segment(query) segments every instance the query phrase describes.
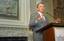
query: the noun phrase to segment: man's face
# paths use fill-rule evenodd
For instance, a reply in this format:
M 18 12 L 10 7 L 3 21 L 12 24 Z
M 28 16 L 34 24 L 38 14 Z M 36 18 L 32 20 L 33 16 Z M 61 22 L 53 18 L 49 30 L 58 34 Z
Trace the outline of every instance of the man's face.
M 37 10 L 42 13 L 44 13 L 45 9 L 45 5 L 43 4 L 39 4 Z

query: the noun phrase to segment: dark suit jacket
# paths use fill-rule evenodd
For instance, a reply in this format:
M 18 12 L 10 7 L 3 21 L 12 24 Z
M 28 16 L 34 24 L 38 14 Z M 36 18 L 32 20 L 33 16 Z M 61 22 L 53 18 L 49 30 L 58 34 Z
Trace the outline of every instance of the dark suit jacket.
M 30 20 L 29 24 L 30 28 L 32 28 L 33 31 L 37 31 L 40 30 L 40 29 L 48 24 L 48 20 L 46 16 L 45 17 L 45 21 L 41 20 L 37 20 L 37 18 L 36 17 L 40 14 L 36 13 L 34 13 L 30 16 Z

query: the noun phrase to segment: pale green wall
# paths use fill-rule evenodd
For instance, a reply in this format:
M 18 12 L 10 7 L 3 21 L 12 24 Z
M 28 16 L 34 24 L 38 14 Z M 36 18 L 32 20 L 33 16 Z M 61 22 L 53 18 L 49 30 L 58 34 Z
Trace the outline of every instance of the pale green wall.
M 48 16 L 49 22 L 53 21 L 53 17 L 52 17 L 53 16 L 53 0 L 44 0 L 45 3 L 46 9 L 45 13 Z M 50 14 L 49 16 L 48 14 Z M 47 14 L 47 13 L 49 13 Z M 51 15 L 51 16 L 50 16 Z

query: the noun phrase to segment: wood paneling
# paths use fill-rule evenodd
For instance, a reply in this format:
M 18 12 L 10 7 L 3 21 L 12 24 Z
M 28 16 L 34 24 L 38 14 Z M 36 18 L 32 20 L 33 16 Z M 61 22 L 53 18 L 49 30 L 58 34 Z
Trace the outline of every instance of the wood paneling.
M 64 0 L 53 0 L 53 7 L 54 17 L 56 18 L 57 17 L 61 18 L 63 24 L 64 22 Z
M 55 41 L 54 33 L 54 29 L 52 28 L 50 28 L 44 31 L 43 32 L 43 41 Z

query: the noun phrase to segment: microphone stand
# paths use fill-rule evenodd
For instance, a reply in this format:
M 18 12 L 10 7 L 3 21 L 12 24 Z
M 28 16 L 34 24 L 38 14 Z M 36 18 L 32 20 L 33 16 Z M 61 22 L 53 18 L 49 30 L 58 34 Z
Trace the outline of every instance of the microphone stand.
M 59 17 L 55 17 L 50 14 L 47 12 L 46 14 L 50 15 L 53 19 L 52 23 L 61 23 L 62 21 Z

